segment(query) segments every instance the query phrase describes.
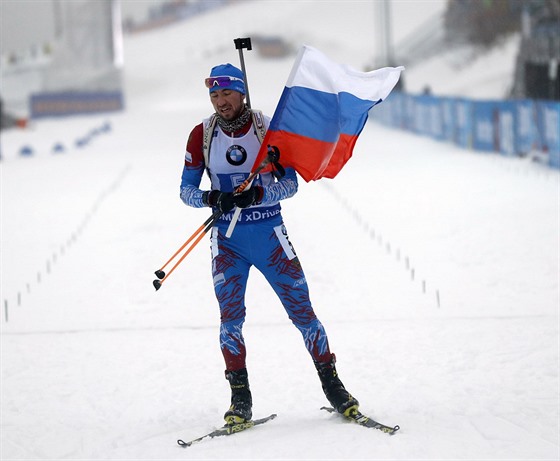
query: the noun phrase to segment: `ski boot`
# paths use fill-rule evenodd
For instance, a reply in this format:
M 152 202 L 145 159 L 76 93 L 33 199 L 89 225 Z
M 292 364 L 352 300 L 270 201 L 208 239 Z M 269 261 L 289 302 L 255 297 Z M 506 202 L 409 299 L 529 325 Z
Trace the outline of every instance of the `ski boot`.
M 229 425 L 241 423 L 251 420 L 252 416 L 252 398 L 249 385 L 247 369 L 245 368 L 235 371 L 225 371 L 225 378 L 229 381 L 232 393 L 231 398 L 231 404 L 229 410 L 224 414 L 224 418 L 227 424 Z
M 316 368 L 326 397 L 336 411 L 346 416 L 350 416 L 358 411 L 359 402 L 347 391 L 338 376 L 335 366 L 336 357 L 333 353 L 329 362 L 314 362 Z

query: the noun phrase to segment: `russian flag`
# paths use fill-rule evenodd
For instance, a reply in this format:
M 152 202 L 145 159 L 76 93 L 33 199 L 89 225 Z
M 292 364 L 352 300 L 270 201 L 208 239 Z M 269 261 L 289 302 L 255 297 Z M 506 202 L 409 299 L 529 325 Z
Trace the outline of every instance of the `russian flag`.
M 280 149 L 280 163 L 284 166 L 294 167 L 305 181 L 317 180 L 324 177 L 334 178 L 350 158 L 356 141 L 364 126 L 371 108 L 385 99 L 397 83 L 403 67 L 392 68 L 388 67 L 369 72 L 360 72 L 353 69 L 333 62 L 318 50 L 305 45 L 299 52 L 270 124 L 255 164 L 259 165 L 266 156 L 268 144 L 276 146 Z

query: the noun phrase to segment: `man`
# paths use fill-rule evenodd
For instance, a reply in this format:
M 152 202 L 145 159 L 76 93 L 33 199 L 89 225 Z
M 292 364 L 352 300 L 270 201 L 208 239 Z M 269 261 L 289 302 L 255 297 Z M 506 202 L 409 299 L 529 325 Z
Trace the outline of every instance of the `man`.
M 180 197 L 186 205 L 198 208 L 211 207 L 224 213 L 211 231 L 212 271 L 215 292 L 221 312 L 220 345 L 226 366 L 225 375 L 231 386 L 231 406 L 223 417 L 229 425 L 252 419 L 252 400 L 246 366 L 246 352 L 242 329 L 245 318 L 245 292 L 250 267 L 254 266 L 263 274 L 278 296 L 293 323 L 303 335 L 305 345 L 315 364 L 326 397 L 338 412 L 348 414 L 358 409 L 358 401 L 347 392 L 339 378 L 335 366 L 335 356 L 330 351 L 327 336 L 311 305 L 306 278 L 284 226 L 279 202 L 292 196 L 297 192 L 298 184 L 295 169 L 286 168 L 284 176 L 278 178 L 272 173 L 259 174 L 252 186 L 239 194 L 232 193 L 249 175 L 270 120 L 259 112 L 250 110 L 244 103 L 245 89 L 243 72 L 231 64 L 223 64 L 213 68 L 205 81 L 215 113 L 193 129 L 188 139 L 180 192 Z M 225 236 L 236 206 L 242 210 L 231 238 Z M 211 191 L 204 191 L 199 188 L 205 169 L 211 179 Z

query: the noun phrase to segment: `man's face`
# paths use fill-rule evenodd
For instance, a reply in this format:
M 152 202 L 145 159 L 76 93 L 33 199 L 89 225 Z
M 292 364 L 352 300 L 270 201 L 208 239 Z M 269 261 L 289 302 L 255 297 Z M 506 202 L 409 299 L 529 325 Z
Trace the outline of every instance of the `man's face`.
M 243 101 L 244 99 L 244 95 L 237 91 L 225 88 L 227 89 L 219 89 L 210 93 L 210 98 L 215 111 L 224 119 L 228 121 L 236 119 L 240 114 L 244 105 Z

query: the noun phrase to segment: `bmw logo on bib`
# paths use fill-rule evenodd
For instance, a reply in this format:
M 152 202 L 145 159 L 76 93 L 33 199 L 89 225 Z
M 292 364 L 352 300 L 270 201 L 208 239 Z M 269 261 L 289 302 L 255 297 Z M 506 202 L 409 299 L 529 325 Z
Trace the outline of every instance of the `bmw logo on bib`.
M 241 146 L 237 145 L 231 145 L 226 152 L 226 159 L 231 165 L 238 166 L 242 165 L 246 161 L 247 157 L 247 153 L 245 149 Z

